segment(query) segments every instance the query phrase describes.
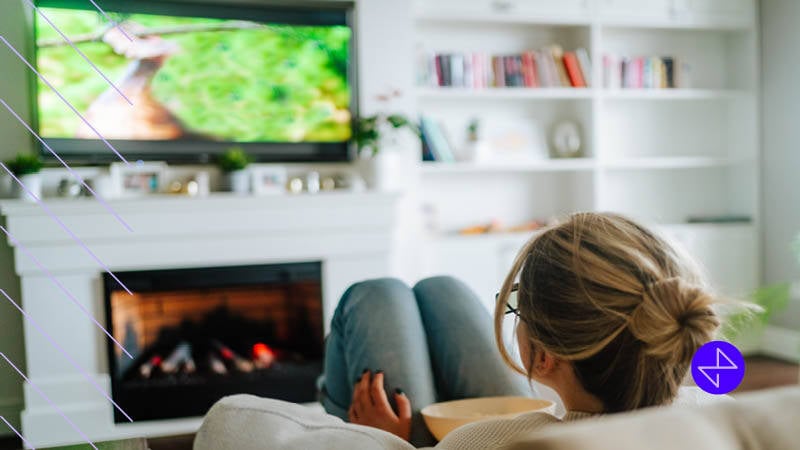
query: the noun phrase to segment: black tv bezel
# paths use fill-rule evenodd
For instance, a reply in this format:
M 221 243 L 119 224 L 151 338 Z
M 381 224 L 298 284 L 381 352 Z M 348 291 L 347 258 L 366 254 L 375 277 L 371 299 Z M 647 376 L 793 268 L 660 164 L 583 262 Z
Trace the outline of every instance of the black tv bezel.
M 358 35 L 355 18 L 355 3 L 351 1 L 304 1 L 298 2 L 274 0 L 235 0 L 222 3 L 218 0 L 146 0 L 135 5 L 125 0 L 103 0 L 101 6 L 115 12 L 128 10 L 148 14 L 181 15 L 177 9 L 198 8 L 217 11 L 216 17 L 223 16 L 225 11 L 238 11 L 231 18 L 241 17 L 243 9 L 259 17 L 256 21 L 292 24 L 332 24 L 328 13 L 345 14 L 345 24 L 352 30 L 349 48 L 348 77 L 350 88 L 350 110 L 354 121 L 358 114 L 359 95 L 357 45 Z M 174 141 L 108 140 L 126 160 L 163 161 L 172 164 L 203 164 L 212 162 L 216 156 L 232 146 L 242 147 L 257 162 L 272 162 L 279 163 L 346 162 L 354 160 L 355 150 L 352 140 L 344 142 L 311 142 L 287 143 L 269 142 L 247 143 L 226 141 L 216 142 L 184 140 Z M 121 162 L 120 158 L 99 139 L 43 138 L 62 159 L 70 163 L 95 165 Z M 33 72 L 29 72 L 29 100 L 32 128 L 39 134 L 38 87 L 38 77 Z M 90 9 L 92 4 L 79 0 L 35 0 L 36 7 L 70 7 L 80 9 Z M 32 31 L 28 45 L 33 67 L 38 67 L 37 47 L 35 39 L 38 20 L 34 16 L 31 26 Z M 47 162 L 58 161 L 37 139 L 32 138 L 33 145 Z M 143 151 L 143 147 L 154 150 Z

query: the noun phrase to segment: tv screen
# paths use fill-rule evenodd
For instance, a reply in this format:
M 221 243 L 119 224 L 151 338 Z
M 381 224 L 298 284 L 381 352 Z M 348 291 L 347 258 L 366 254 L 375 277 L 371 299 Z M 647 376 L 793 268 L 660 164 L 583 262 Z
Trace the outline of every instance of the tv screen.
M 161 159 L 173 162 L 204 162 L 231 146 L 240 146 L 261 161 L 303 161 L 346 160 L 352 131 L 353 97 L 351 53 L 353 36 L 347 9 L 341 7 L 326 10 L 271 7 L 237 6 L 152 0 L 99 2 L 103 13 L 86 0 L 40 0 L 35 24 L 36 64 L 39 71 L 85 119 L 74 113 L 43 81 L 37 79 L 35 94 L 36 123 L 40 133 L 62 157 L 100 162 L 112 161 L 117 157 L 98 133 L 127 159 Z M 70 39 L 96 69 L 68 44 L 49 21 Z

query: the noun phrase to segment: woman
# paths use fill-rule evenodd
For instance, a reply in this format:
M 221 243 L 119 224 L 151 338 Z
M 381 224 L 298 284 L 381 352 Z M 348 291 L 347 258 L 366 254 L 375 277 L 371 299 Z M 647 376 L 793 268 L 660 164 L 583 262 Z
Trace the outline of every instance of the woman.
M 328 341 L 321 400 L 327 411 L 353 423 L 381 428 L 419 446 L 434 443 L 417 411 L 434 402 L 462 398 L 501 395 L 530 395 L 530 379 L 555 389 L 565 405 L 565 421 L 688 400 L 688 394 L 678 393 L 696 349 L 711 339 L 720 323 L 712 307 L 716 298 L 706 290 L 696 268 L 656 234 L 626 218 L 611 214 L 580 213 L 534 237 L 520 252 L 499 293 L 494 314 L 494 330 L 478 299 L 465 285 L 449 277 L 425 279 L 411 289 L 396 280 L 374 280 L 356 284 L 345 293 L 334 317 Z M 489 420 L 464 426 L 450 433 L 436 448 L 493 448 L 513 440 L 515 436 L 560 420 L 543 413 L 530 413 L 511 420 Z M 516 316 L 516 335 L 522 367 L 513 360 L 503 342 L 503 322 L 508 313 Z

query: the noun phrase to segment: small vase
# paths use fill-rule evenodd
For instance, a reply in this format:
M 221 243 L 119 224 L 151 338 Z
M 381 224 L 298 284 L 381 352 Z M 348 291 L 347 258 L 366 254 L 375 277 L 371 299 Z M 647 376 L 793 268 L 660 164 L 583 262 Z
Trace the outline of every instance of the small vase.
M 359 161 L 362 174 L 369 188 L 378 191 L 392 191 L 399 190 L 402 185 L 401 162 L 401 157 L 400 152 L 391 150 L 383 150 L 373 156 L 365 157 L 361 157 Z
M 228 189 L 232 192 L 241 195 L 247 195 L 250 191 L 250 179 L 249 172 L 245 169 L 227 173 L 227 179 Z
M 42 197 L 42 179 L 39 173 L 20 176 L 18 178 L 26 188 L 24 190 L 15 180 L 12 185 L 12 193 L 13 197 L 30 202 L 34 202 Z M 35 195 L 36 199 L 27 193 L 29 192 L 34 195 Z

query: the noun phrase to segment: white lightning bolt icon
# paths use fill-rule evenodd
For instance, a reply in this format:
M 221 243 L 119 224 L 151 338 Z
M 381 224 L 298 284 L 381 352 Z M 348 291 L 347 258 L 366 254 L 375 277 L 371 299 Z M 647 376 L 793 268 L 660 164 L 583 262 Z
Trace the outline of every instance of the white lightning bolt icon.
M 728 370 L 734 370 L 739 368 L 721 349 L 717 348 L 716 351 L 716 365 L 712 366 L 698 366 L 697 370 L 705 376 L 716 388 L 720 388 L 720 375 L 719 371 Z M 729 365 L 721 365 L 720 360 L 722 357 Z M 713 379 L 706 370 L 715 372 Z

